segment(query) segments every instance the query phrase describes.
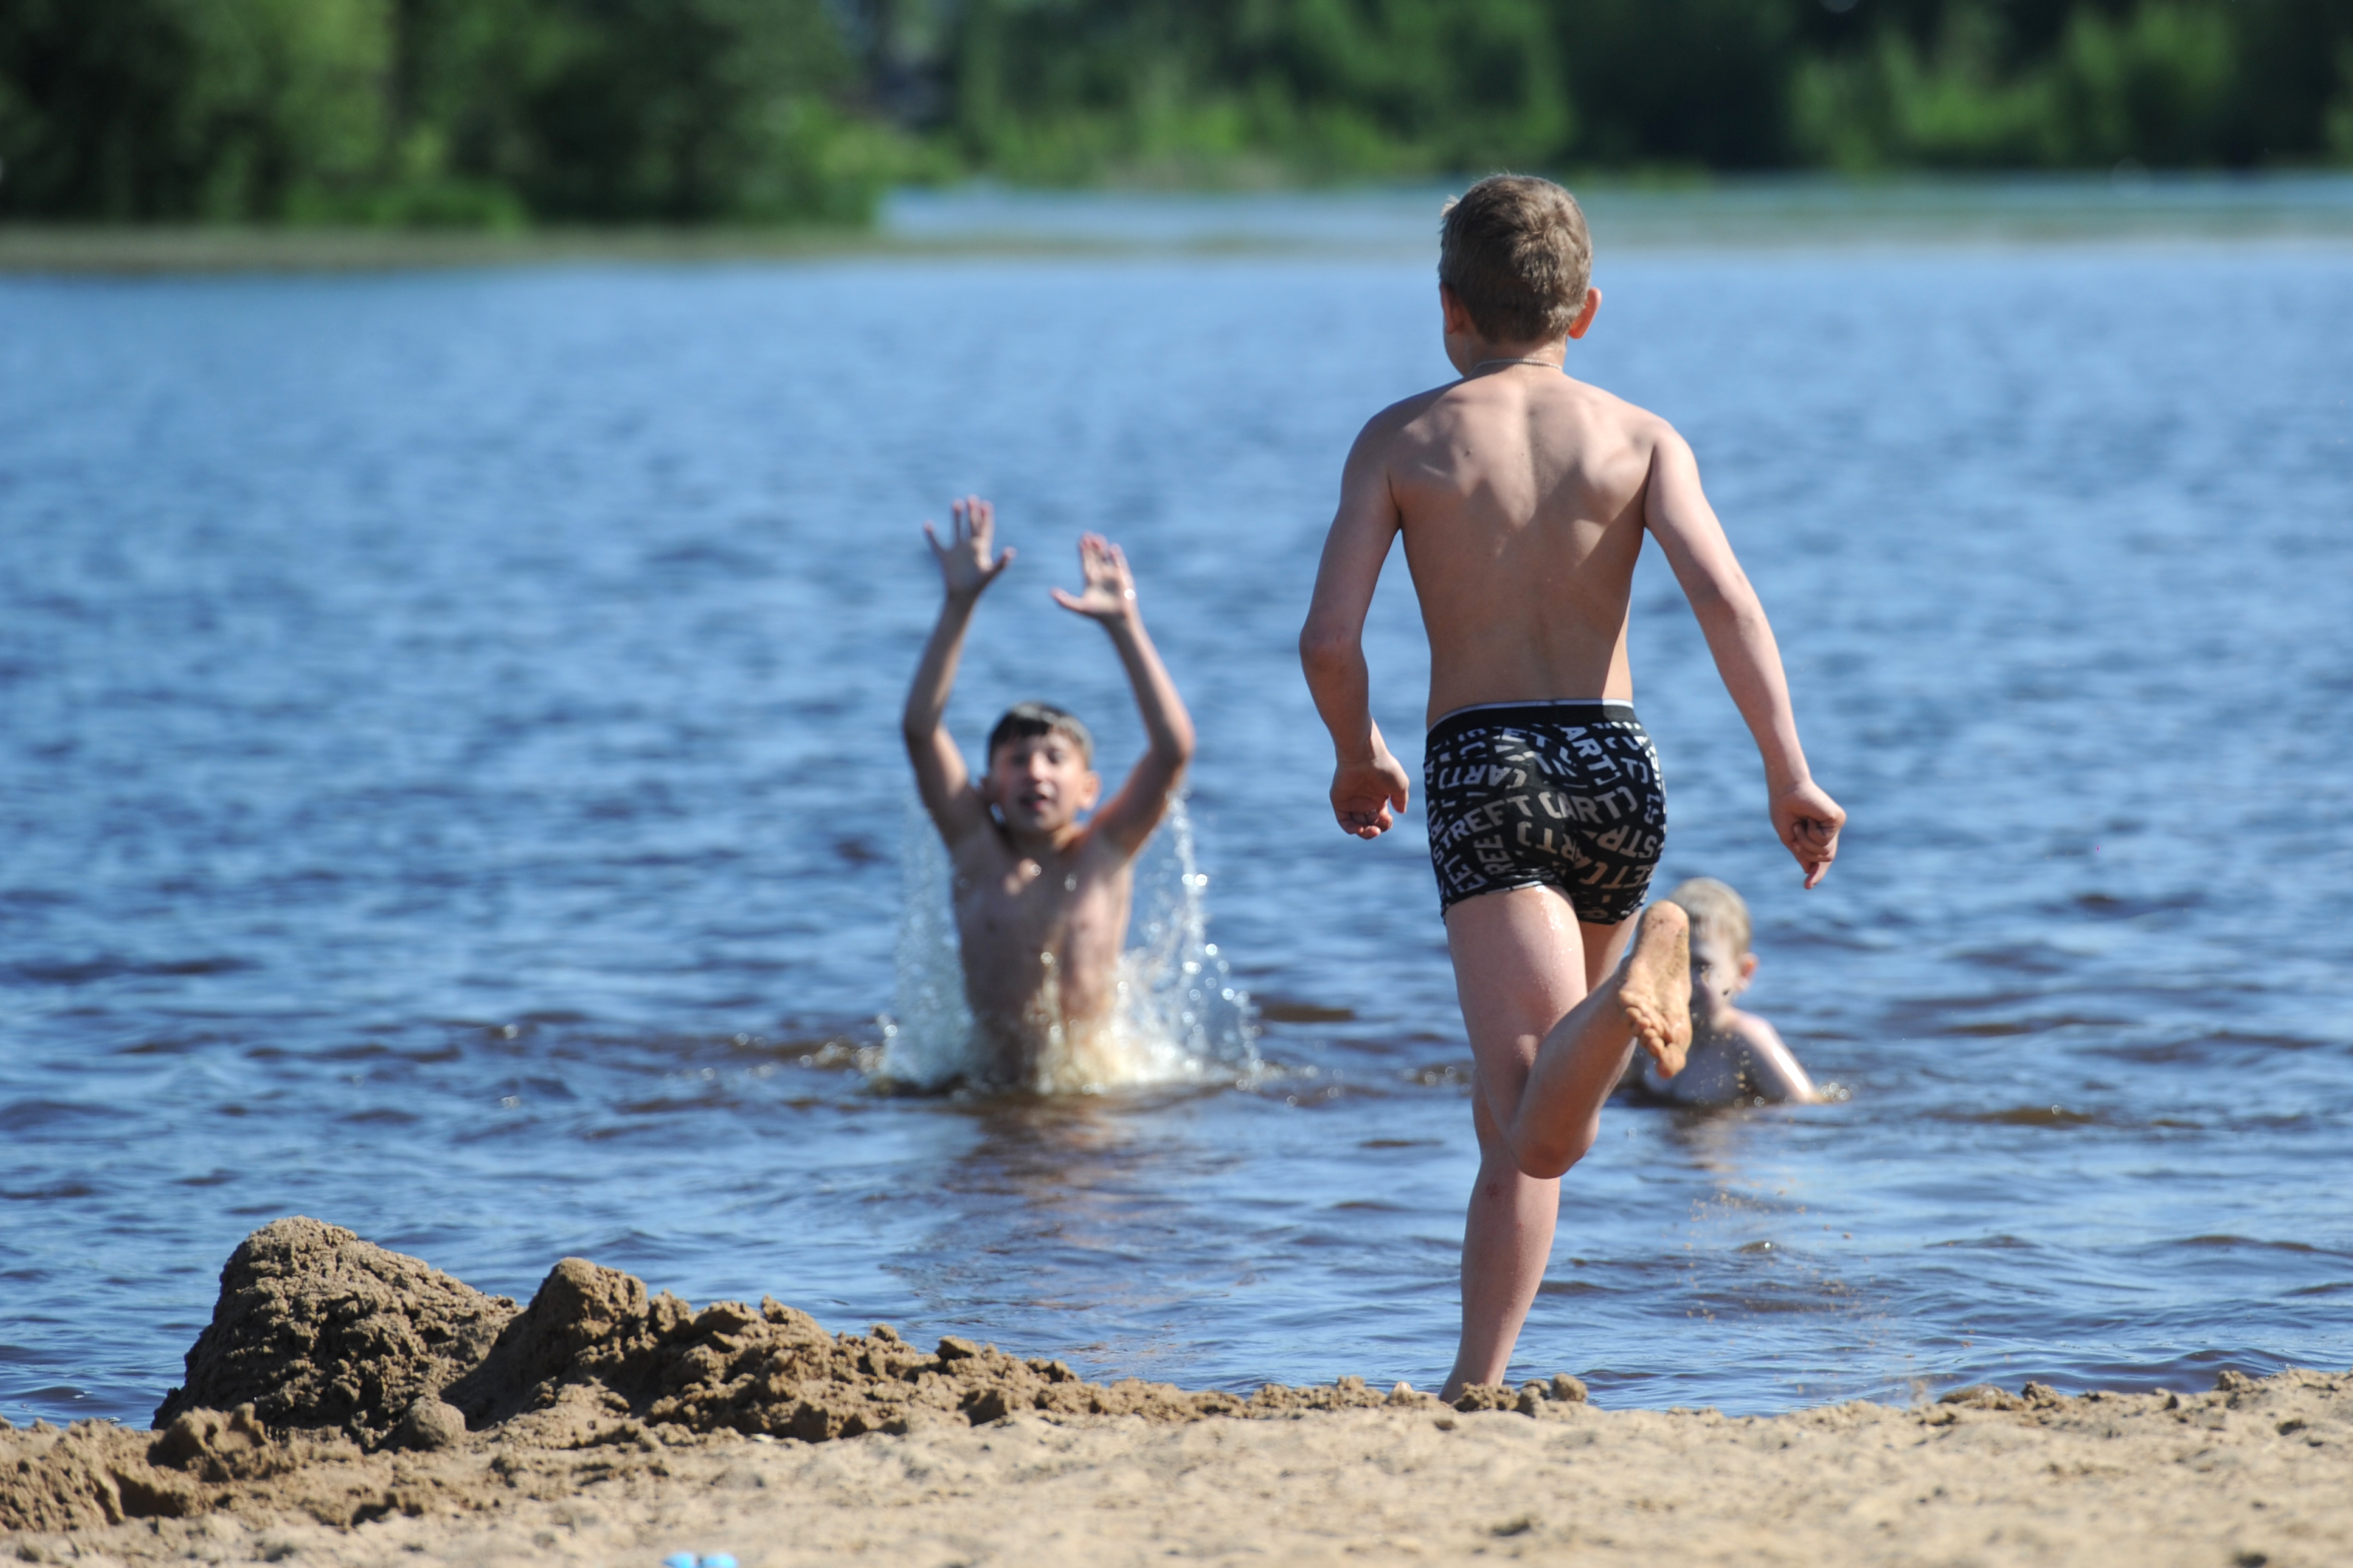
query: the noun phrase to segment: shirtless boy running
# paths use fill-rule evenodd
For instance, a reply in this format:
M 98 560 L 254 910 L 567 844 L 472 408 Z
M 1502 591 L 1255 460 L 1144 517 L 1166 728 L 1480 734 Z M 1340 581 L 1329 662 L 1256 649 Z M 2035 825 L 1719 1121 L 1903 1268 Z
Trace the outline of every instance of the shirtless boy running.
M 1015 552 L 993 552 L 993 506 L 973 497 L 955 502 L 947 542 L 924 525 L 945 589 L 944 604 L 907 698 L 902 729 L 921 798 L 949 851 L 966 995 L 976 1022 L 977 1077 L 986 1087 L 1045 1091 L 1082 1088 L 1107 1079 L 1117 1002 L 1118 965 L 1132 904 L 1134 858 L 1159 822 L 1192 754 L 1195 735 L 1187 713 L 1144 628 L 1124 553 L 1098 534 L 1082 536 L 1082 593 L 1051 592 L 1056 603 L 1104 626 L 1131 679 L 1149 746 L 1118 793 L 1086 822 L 1102 791 L 1089 732 L 1074 715 L 1046 702 L 1023 702 L 1006 712 L 988 737 L 986 774 L 969 779 L 962 752 L 943 724 L 970 619 L 982 593 L 1010 564 Z
M 1585 336 L 1600 305 L 1583 214 L 1567 191 L 1543 179 L 1500 175 L 1479 183 L 1446 212 L 1440 268 L 1445 351 L 1462 378 L 1382 410 L 1366 426 L 1349 456 L 1300 647 L 1310 688 L 1336 749 L 1331 803 L 1343 830 L 1371 839 L 1408 804 L 1409 778 L 1373 722 L 1361 630 L 1386 555 L 1399 531 L 1431 647 L 1424 807 L 1458 992 L 1475 1059 L 1473 1112 L 1482 1161 L 1465 1223 L 1462 1337 L 1444 1395 L 1500 1380 L 1550 1255 L 1562 1174 L 1592 1147 L 1601 1108 L 1639 1042 L 1671 1076 L 1691 1040 L 1686 916 L 1671 903 L 1637 914 L 1663 844 L 1666 816 L 1656 756 L 1632 710 L 1626 637 L 1631 581 L 1646 530 L 1659 541 L 1761 753 L 1773 828 L 1815 886 L 1834 858 L 1844 812 L 1810 778 L 1770 626 L 1702 490 L 1692 450 L 1665 421 L 1562 374 L 1568 341 Z

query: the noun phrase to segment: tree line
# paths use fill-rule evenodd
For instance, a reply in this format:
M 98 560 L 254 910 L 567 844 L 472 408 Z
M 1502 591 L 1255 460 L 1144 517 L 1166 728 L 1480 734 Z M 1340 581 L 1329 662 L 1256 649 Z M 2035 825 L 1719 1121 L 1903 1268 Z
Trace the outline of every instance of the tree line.
M 860 222 L 888 184 L 982 174 L 1024 182 L 1271 183 L 1433 175 L 1496 168 L 1590 170 L 2163 168 L 2353 165 L 2353 5 L 2345 0 L 7 0 L 0 8 L 0 215 L 103 221 L 299 221 L 412 224 Z

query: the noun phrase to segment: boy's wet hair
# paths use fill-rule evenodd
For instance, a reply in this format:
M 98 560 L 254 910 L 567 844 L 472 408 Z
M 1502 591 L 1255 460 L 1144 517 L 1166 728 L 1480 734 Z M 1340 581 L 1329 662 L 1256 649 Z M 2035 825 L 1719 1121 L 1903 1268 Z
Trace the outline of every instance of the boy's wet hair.
M 1718 935 L 1730 942 L 1736 957 L 1749 952 L 1753 928 L 1749 910 L 1738 893 L 1725 881 L 1704 877 L 1685 879 L 1666 895 L 1666 900 L 1682 908 L 1690 918 L 1694 937 L 1708 934 Z
M 988 735 L 986 754 L 991 764 L 999 748 L 1017 740 L 1056 733 L 1065 735 L 1080 749 L 1083 762 L 1092 766 L 1092 744 L 1091 732 L 1076 716 L 1056 705 L 1032 700 L 1015 704 L 1005 712 Z
M 1593 250 L 1584 214 L 1570 192 L 1540 177 L 1498 174 L 1481 181 L 1444 208 L 1439 276 L 1471 316 L 1481 335 L 1494 342 L 1547 342 L 1564 337 L 1588 300 Z

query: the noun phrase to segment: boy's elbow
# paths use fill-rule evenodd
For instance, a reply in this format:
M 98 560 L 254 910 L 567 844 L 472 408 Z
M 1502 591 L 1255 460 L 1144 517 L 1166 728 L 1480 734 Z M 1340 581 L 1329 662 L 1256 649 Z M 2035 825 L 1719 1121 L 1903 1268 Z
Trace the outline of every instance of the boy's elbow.
M 1694 609 L 1704 615 L 1711 613 L 1737 620 L 1761 613 L 1761 601 L 1745 574 L 1735 564 L 1711 574 L 1694 585 L 1691 595 Z
M 1312 620 L 1302 630 L 1299 641 L 1299 653 L 1303 667 L 1311 679 L 1335 674 L 1345 669 L 1357 651 L 1356 638 L 1345 631 L 1322 626 Z

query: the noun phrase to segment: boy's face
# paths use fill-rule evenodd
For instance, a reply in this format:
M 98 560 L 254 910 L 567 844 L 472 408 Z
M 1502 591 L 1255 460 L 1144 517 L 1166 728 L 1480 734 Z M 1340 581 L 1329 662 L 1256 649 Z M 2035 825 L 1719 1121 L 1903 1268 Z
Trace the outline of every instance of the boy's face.
M 1059 731 L 1007 741 L 991 754 L 987 795 L 1010 830 L 1021 835 L 1051 835 L 1070 826 L 1080 814 L 1094 806 L 1102 783 L 1071 737 Z
M 1731 1010 L 1736 998 L 1748 987 L 1758 963 L 1753 952 L 1735 953 L 1729 941 L 1715 931 L 1694 930 L 1690 942 L 1692 1010 L 1695 1019 L 1714 1019 Z

